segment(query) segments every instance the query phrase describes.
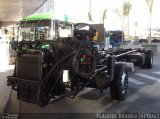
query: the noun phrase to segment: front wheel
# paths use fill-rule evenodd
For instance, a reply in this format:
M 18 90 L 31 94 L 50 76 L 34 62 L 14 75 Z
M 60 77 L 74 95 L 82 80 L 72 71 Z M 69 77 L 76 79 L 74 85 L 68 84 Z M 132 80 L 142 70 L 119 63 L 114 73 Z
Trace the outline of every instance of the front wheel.
M 124 100 L 127 92 L 128 86 L 128 74 L 126 65 L 122 63 L 117 63 L 115 66 L 114 75 L 114 79 L 111 83 L 110 87 L 110 91 L 112 99 L 119 100 Z

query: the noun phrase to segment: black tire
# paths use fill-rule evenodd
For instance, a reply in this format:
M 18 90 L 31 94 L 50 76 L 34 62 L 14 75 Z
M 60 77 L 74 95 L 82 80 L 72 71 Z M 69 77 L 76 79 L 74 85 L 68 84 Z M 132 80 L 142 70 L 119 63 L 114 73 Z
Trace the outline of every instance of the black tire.
M 128 74 L 126 65 L 122 63 L 118 63 L 115 65 L 114 76 L 114 80 L 111 82 L 110 91 L 112 99 L 118 100 L 122 101 L 120 100 L 124 100 L 127 92 L 128 86 Z
M 146 61 L 145 62 L 146 68 L 152 68 L 153 62 L 153 54 L 151 50 L 148 50 L 146 53 Z
M 153 54 L 151 50 L 147 50 L 145 54 L 145 63 L 140 67 L 143 68 L 149 68 L 147 69 L 152 68 L 153 62 Z

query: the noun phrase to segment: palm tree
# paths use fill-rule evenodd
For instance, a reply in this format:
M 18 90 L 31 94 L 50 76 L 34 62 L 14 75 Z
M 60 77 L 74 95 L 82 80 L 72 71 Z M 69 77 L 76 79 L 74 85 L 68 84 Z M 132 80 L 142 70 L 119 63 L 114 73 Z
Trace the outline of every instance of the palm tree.
M 149 16 L 150 14 L 149 19 L 149 31 L 148 44 L 151 44 L 151 22 L 152 18 L 153 4 L 154 0 L 146 0 L 147 5 L 149 9 Z
M 103 12 L 102 19 L 104 25 L 104 22 L 107 17 L 106 12 L 107 14 L 107 10 L 106 8 Z
M 124 2 L 122 8 L 123 9 L 114 9 L 114 11 L 120 18 L 121 20 L 122 18 L 122 30 L 124 33 L 125 28 L 124 30 L 124 18 L 127 17 L 128 17 L 128 38 L 129 36 L 129 17 L 130 11 L 132 7 L 132 5 L 127 1 L 128 2 Z M 121 36 L 123 37 L 123 35 Z M 123 39 L 125 38 L 121 38 Z
M 105 20 L 107 17 L 106 12 L 107 14 L 107 10 L 106 8 L 103 12 L 102 19 L 103 25 L 105 21 Z M 88 13 L 88 20 L 92 22 L 93 22 L 92 14 L 89 12 Z
M 88 17 L 89 21 L 93 22 L 92 16 L 90 12 L 88 12 Z
M 128 2 L 130 1 L 125 1 L 123 4 L 123 17 L 128 17 L 128 39 L 129 37 L 129 15 L 132 8 L 132 5 Z
M 91 22 L 93 22 L 92 13 L 92 0 L 87 1 L 89 2 L 89 9 L 88 16 L 88 20 Z

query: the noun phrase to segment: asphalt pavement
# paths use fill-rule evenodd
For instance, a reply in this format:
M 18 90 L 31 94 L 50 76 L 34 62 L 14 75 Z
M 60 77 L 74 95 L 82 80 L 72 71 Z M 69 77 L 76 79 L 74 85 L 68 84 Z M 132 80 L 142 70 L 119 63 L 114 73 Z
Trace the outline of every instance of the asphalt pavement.
M 9 45 L 7 41 L 5 40 L 1 40 L 0 43 L 0 112 L 3 112 L 6 106 L 6 105 L 10 98 L 11 92 L 11 87 L 8 87 L 7 84 L 7 79 L 6 77 L 10 75 L 12 75 L 14 66 L 13 65 L 9 65 Z
M 6 106 L 6 105 L 10 98 L 11 92 L 11 87 L 8 87 L 7 84 L 7 79 L 6 77 L 13 74 L 13 70 L 14 66 L 12 65 L 8 65 L 8 58 L 1 58 L 0 61 L 0 81 L 1 79 L 0 84 L 0 112 L 3 112 Z

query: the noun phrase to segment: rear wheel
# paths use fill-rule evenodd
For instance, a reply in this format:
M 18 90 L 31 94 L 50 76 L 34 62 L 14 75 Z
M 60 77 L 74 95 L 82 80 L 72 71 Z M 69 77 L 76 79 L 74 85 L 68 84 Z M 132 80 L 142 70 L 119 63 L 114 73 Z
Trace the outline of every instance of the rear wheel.
M 117 63 L 115 66 L 114 79 L 111 83 L 110 89 L 111 97 L 116 100 L 124 100 L 127 92 L 128 86 L 128 74 L 126 65 L 122 63 Z
M 143 66 L 141 67 L 144 68 L 152 68 L 153 62 L 153 54 L 151 50 L 148 50 L 145 54 L 145 62 Z
M 146 68 L 152 68 L 153 62 L 153 54 L 151 50 L 148 50 L 146 54 L 146 59 L 145 64 L 146 62 Z

